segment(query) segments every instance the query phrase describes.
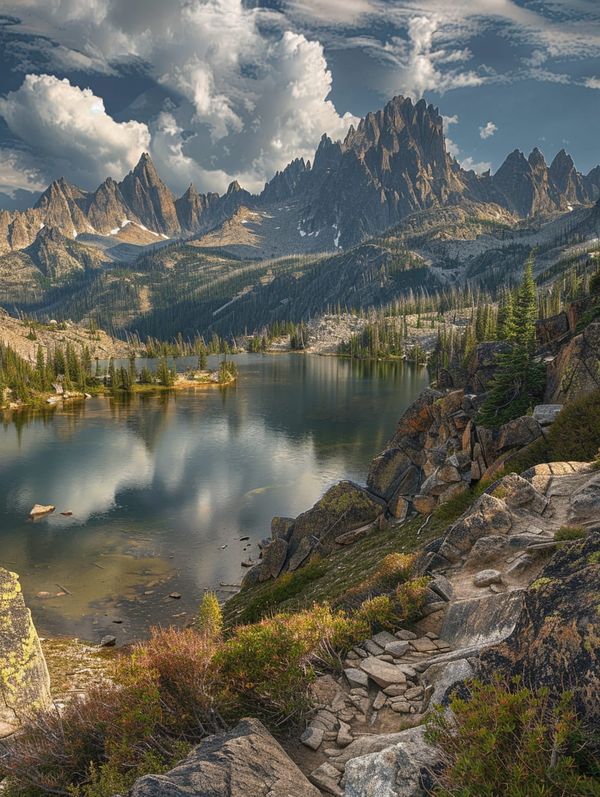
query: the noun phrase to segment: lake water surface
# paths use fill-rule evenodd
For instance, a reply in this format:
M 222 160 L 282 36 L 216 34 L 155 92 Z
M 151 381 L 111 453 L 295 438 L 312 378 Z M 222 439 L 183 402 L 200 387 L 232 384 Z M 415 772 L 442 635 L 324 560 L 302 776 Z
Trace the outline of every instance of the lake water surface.
M 328 486 L 345 477 L 363 483 L 370 459 L 383 448 L 403 410 L 427 384 L 427 371 L 401 363 L 356 362 L 329 357 L 286 354 L 236 356 L 240 376 L 236 385 L 135 397 L 129 401 L 95 398 L 55 412 L 6 415 L 0 431 L 0 565 L 19 572 L 26 600 L 41 634 L 67 634 L 97 642 L 106 633 L 114 634 L 120 643 L 144 635 L 152 624 L 183 623 L 195 612 L 204 588 L 216 589 L 225 598 L 231 584 L 238 584 L 244 572 L 240 565 L 242 559 L 258 557 L 257 541 L 269 534 L 271 517 L 277 514 L 294 516 L 310 507 Z M 56 512 L 32 523 L 27 516 L 34 503 L 56 505 Z M 169 597 L 171 592 L 181 593 L 180 600 Z M 176 363 L 183 371 L 186 360 Z

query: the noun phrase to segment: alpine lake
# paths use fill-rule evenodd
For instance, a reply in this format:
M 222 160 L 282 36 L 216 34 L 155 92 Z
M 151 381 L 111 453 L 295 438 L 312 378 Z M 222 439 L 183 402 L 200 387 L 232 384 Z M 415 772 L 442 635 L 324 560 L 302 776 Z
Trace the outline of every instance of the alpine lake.
M 273 515 L 295 516 L 310 507 L 329 486 L 344 478 L 364 483 L 370 460 L 384 448 L 405 408 L 428 383 L 427 370 L 401 362 L 376 362 L 289 353 L 272 355 L 237 355 L 238 377 L 235 385 L 133 395 L 128 398 L 94 398 L 44 410 L 5 414 L 0 432 L 0 565 L 20 574 L 24 596 L 40 634 L 48 636 L 74 636 L 97 643 L 106 633 L 116 636 L 118 645 L 147 635 L 151 626 L 186 623 L 194 616 L 205 589 L 214 589 L 222 599 L 235 592 L 243 576 L 242 560 L 258 560 L 258 541 L 268 536 Z M 55 511 L 34 521 L 28 517 L 34 503 L 55 505 Z M 196 366 L 196 358 L 179 358 L 174 364 L 180 372 Z M 210 357 L 208 367 L 217 368 L 220 357 Z

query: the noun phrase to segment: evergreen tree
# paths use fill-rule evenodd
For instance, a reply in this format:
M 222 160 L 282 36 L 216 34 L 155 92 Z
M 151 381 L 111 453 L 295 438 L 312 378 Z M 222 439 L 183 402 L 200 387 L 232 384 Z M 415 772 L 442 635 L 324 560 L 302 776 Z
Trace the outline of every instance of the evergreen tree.
M 532 270 L 532 263 L 529 259 L 525 266 L 522 281 L 517 293 L 514 309 L 514 320 L 510 351 L 497 355 L 497 369 L 489 391 L 479 413 L 478 420 L 482 425 L 495 428 L 511 420 L 527 413 L 533 404 L 540 400 L 543 394 L 545 378 L 545 366 L 534 359 L 535 345 L 535 322 L 537 314 L 537 299 Z

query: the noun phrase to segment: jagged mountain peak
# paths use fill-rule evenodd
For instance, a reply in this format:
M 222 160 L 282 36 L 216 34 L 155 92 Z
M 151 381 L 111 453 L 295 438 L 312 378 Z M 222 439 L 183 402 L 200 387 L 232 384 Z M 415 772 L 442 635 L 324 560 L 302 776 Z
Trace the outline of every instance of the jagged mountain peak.
M 534 168 L 540 166 L 546 166 L 546 162 L 544 156 L 538 147 L 534 147 L 534 148 L 528 157 L 528 161 L 530 165 Z

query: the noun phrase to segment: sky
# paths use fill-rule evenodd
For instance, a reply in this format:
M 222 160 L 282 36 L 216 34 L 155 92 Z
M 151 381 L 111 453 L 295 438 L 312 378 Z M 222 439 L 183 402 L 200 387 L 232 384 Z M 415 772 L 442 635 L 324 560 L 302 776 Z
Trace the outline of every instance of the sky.
M 432 102 L 444 117 L 448 150 L 467 168 L 495 171 L 514 148 L 529 153 L 536 145 L 549 161 L 564 147 L 584 174 L 600 161 L 600 0 L 168 0 L 2 0 L 0 7 L 0 208 L 28 207 L 51 180 L 63 176 L 88 191 L 110 176 L 119 180 L 134 166 L 143 151 L 149 151 L 163 179 L 179 195 L 193 182 L 199 191 L 224 191 L 233 179 L 254 192 L 295 157 L 311 158 L 322 134 L 343 139 L 349 125 L 398 94 Z

